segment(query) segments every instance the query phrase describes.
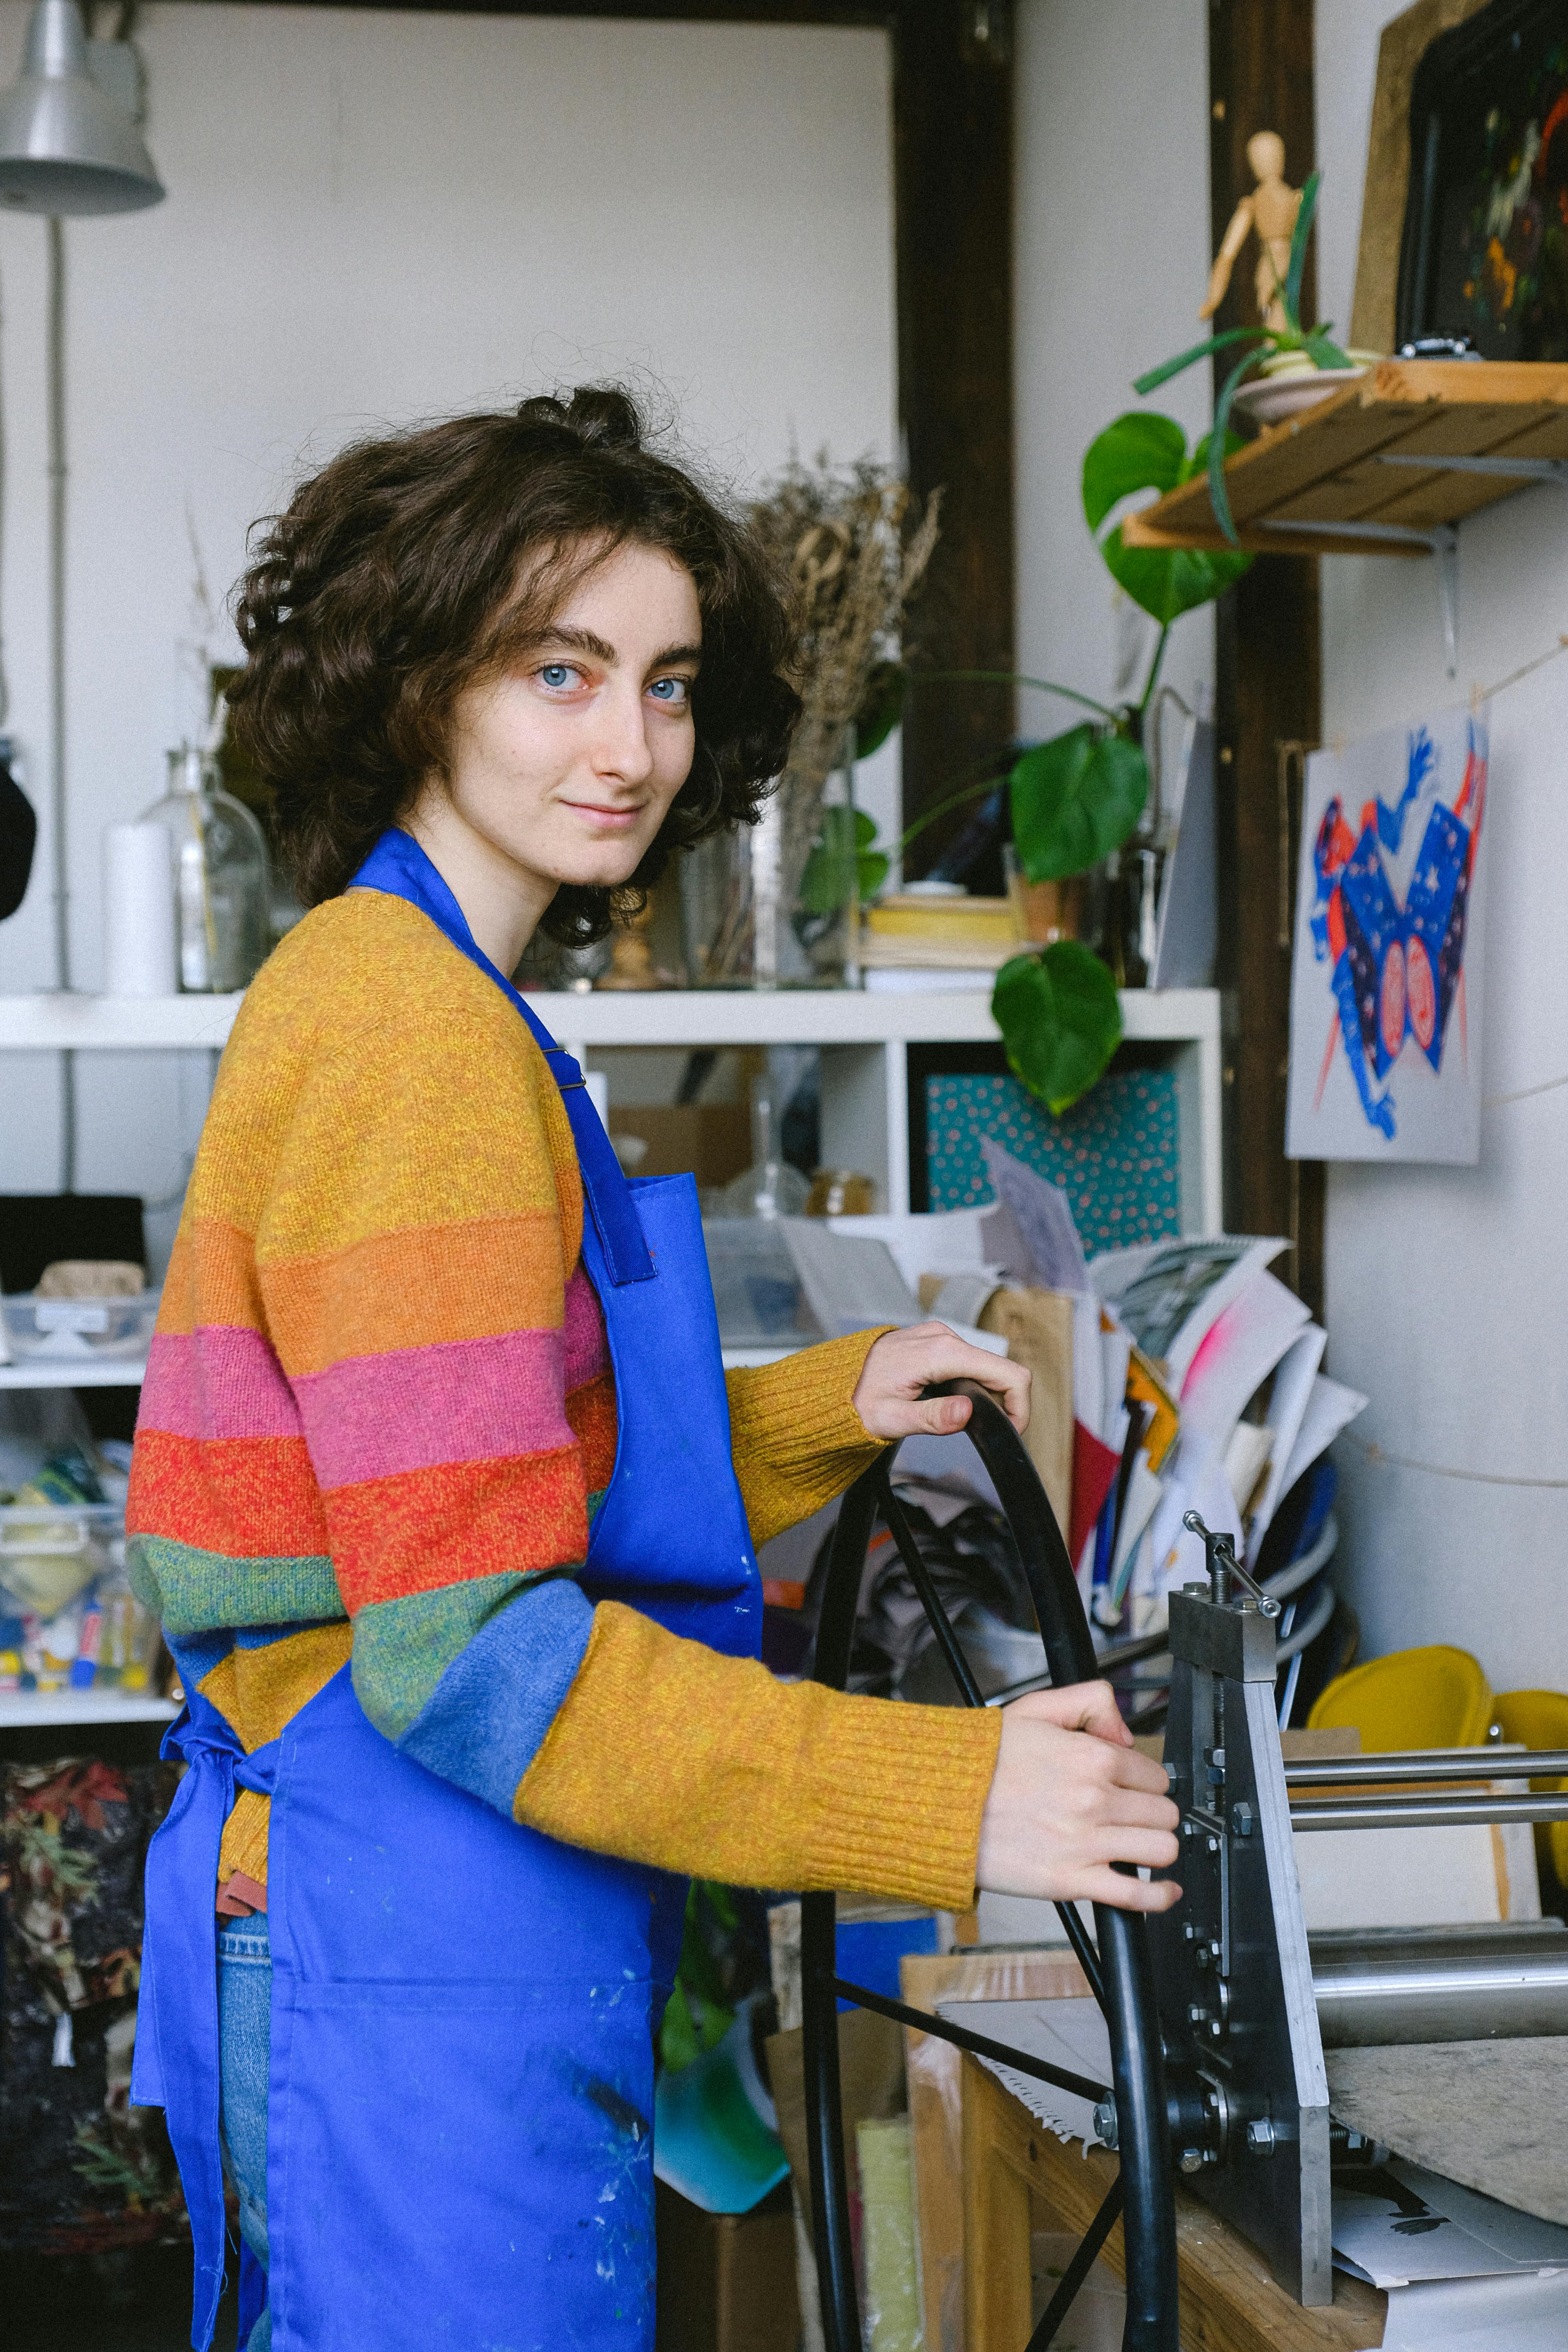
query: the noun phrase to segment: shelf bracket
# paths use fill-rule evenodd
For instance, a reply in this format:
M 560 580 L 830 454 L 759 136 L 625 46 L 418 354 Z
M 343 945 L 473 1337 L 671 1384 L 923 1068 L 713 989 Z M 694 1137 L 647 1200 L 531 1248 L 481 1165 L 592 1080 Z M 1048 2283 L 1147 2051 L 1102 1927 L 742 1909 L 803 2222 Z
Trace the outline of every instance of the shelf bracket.
M 1331 534 L 1350 541 L 1424 546 L 1436 557 L 1447 676 L 1456 677 L 1458 659 L 1458 527 L 1444 523 L 1426 530 L 1373 521 L 1342 521 L 1324 522 L 1265 519 L 1262 527 L 1273 531 L 1310 533 L 1320 538 Z
M 1529 481 L 1544 481 L 1568 488 L 1568 459 L 1496 456 L 1439 456 L 1379 452 L 1375 462 L 1425 471 L 1456 472 Z

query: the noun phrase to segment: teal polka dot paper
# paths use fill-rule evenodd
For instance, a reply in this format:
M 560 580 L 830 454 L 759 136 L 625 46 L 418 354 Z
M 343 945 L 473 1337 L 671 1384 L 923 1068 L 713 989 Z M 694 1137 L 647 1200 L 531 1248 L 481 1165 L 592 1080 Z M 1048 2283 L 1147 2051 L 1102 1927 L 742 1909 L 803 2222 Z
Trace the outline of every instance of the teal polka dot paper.
M 1175 1075 L 1171 1069 L 1136 1068 L 1111 1072 L 1064 1115 L 1056 1118 L 1011 1075 L 933 1075 L 925 1079 L 928 1202 L 932 1213 L 984 1205 L 994 1199 L 980 1148 L 986 1136 L 1066 1192 L 1087 1255 L 1180 1233 L 1179 1114 Z

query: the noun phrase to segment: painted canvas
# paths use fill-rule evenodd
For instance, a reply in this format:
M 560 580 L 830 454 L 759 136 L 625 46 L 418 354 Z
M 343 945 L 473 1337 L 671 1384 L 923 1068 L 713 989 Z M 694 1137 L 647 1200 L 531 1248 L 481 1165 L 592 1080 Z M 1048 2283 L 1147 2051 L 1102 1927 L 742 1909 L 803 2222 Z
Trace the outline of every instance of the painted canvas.
M 1489 360 L 1561 361 L 1568 358 L 1568 14 L 1561 0 L 1498 0 L 1436 39 L 1423 57 L 1412 85 L 1410 192 L 1402 246 L 1398 308 L 1398 337 L 1468 334 L 1480 355 Z
M 1474 1163 L 1479 1156 L 1488 714 L 1485 706 L 1443 713 L 1418 726 L 1389 730 L 1349 748 L 1318 752 L 1308 761 L 1295 927 L 1287 1150 L 1291 1158 Z

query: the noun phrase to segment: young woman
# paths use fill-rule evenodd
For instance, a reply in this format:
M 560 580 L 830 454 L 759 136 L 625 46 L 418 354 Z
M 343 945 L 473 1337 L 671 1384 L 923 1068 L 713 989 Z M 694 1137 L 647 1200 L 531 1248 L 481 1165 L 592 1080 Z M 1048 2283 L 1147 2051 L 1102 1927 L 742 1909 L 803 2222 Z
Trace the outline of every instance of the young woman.
M 840 1491 L 893 1436 L 963 1426 L 965 1400 L 921 1401 L 927 1383 L 966 1374 L 1025 1423 L 1028 1375 L 932 1326 L 837 1340 L 762 1370 L 722 1373 L 693 1186 L 686 1177 L 627 1186 L 572 1064 L 509 982 L 532 932 L 593 939 L 681 846 L 755 814 L 795 719 L 786 616 L 747 532 L 643 440 L 623 394 L 588 390 L 351 448 L 304 486 L 263 541 L 237 606 L 249 664 L 231 695 L 240 733 L 268 782 L 307 914 L 253 983 L 223 1060 L 167 1279 L 139 1423 L 128 1525 L 136 1589 L 161 1615 L 188 1698 L 172 1745 L 192 1766 L 151 1852 L 135 2097 L 165 2105 L 193 2220 L 198 2347 L 209 2341 L 224 2272 L 224 2170 L 237 2189 L 252 2351 L 639 2351 L 652 2344 L 651 2034 L 674 1969 L 687 1872 L 762 1886 L 865 1889 L 958 1909 L 977 1887 L 1156 1909 L 1175 1893 L 1111 1868 L 1173 1862 L 1175 1812 L 1100 1685 L 1026 1697 L 1000 1713 L 895 1706 L 773 1681 L 755 1660 L 761 1597 L 752 1548 Z

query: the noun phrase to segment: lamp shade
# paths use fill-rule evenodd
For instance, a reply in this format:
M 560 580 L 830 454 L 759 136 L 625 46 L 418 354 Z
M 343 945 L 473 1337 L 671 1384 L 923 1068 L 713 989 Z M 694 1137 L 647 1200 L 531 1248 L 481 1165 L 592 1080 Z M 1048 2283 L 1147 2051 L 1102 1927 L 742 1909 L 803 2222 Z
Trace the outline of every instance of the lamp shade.
M 104 93 L 89 73 L 85 26 L 78 0 L 38 0 L 29 28 L 22 76 L 0 99 L 0 206 L 37 214 L 63 215 L 100 215 L 140 209 L 161 201 L 165 193 L 131 114 Z

